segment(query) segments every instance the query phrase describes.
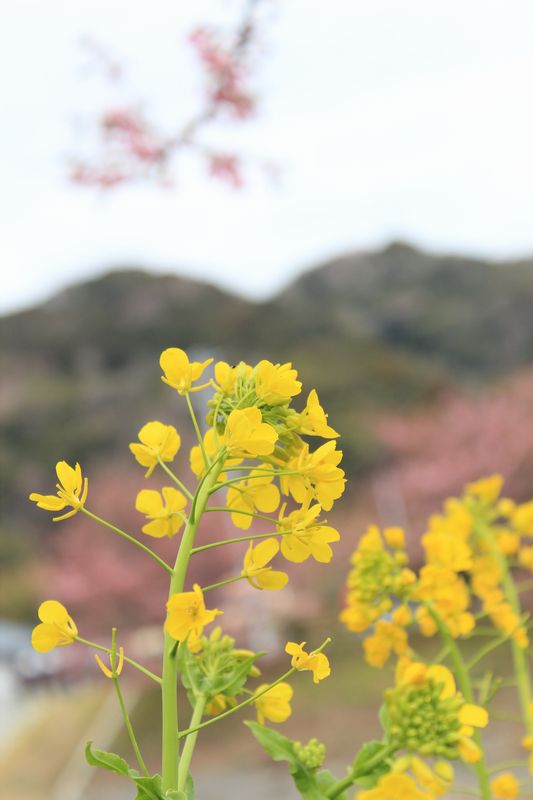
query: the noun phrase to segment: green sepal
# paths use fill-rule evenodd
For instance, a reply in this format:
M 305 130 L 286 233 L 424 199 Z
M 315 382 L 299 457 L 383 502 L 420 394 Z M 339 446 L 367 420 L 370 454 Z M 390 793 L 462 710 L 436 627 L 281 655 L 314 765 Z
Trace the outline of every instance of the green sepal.
M 274 761 L 287 761 L 296 787 L 304 800 L 327 800 L 326 791 L 336 780 L 327 769 L 317 772 L 306 767 L 297 757 L 292 740 L 276 731 L 252 721 L 245 722 L 263 748 L 267 751 Z
M 193 781 L 191 776 L 189 773 L 187 780 L 185 790 L 168 790 L 164 796 L 164 800 L 195 800 L 195 795 Z

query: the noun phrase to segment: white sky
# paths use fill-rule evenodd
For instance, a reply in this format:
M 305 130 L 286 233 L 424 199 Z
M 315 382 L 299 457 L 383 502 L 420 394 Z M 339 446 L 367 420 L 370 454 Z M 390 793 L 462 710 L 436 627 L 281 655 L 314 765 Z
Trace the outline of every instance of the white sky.
M 176 190 L 139 186 L 108 193 L 73 188 L 66 179 L 65 155 L 79 151 L 75 136 L 81 118 L 95 116 L 113 97 L 104 80 L 87 71 L 79 42 L 81 35 L 95 36 L 123 57 L 129 81 L 148 101 L 147 108 L 166 124 L 186 120 L 198 98 L 198 76 L 183 38 L 199 22 L 234 19 L 238 0 L 134 0 L 19 0 L 4 5 L 0 33 L 0 102 L 2 111 L 0 161 L 0 265 L 3 275 L 0 311 L 15 309 L 39 300 L 66 284 L 118 265 L 138 265 L 199 276 L 257 298 L 274 292 L 304 268 L 338 252 L 377 245 L 393 238 L 405 238 L 435 250 L 450 250 L 499 257 L 533 252 L 533 2 L 520 0 L 275 0 L 256 82 L 261 98 L 260 113 L 254 122 L 209 133 L 211 140 L 272 160 L 283 170 L 282 180 L 277 186 L 253 172 L 246 189 L 238 193 L 205 178 L 197 164 L 184 163 Z

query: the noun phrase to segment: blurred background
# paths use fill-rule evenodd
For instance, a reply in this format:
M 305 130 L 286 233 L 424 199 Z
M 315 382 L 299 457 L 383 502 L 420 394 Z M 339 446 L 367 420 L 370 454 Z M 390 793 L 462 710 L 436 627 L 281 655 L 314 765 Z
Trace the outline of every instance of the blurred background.
M 336 623 L 350 553 L 368 522 L 405 526 L 414 562 L 427 516 L 467 481 L 499 470 L 506 476 L 506 491 L 521 501 L 533 496 L 533 182 L 531 93 L 533 9 L 527 0 L 434 0 L 310 3 L 305 0 L 212 0 L 186 5 L 164 0 L 144 3 L 25 0 L 6 10 L 0 32 L 2 127 L 0 354 L 1 497 L 0 548 L 0 800 L 125 800 L 132 795 L 115 777 L 98 775 L 83 764 L 84 741 L 129 755 L 113 699 L 89 654 L 74 646 L 40 656 L 29 645 L 38 603 L 51 595 L 66 604 L 85 635 L 105 642 L 114 623 L 129 648 L 157 664 L 165 590 L 156 567 L 79 516 L 57 525 L 27 501 L 28 492 L 52 490 L 56 460 L 79 461 L 89 478 L 91 509 L 136 535 L 142 526 L 133 501 L 145 478 L 126 447 L 149 418 L 175 424 L 185 437 L 179 469 L 187 482 L 188 421 L 178 397 L 159 381 L 158 356 L 164 347 L 179 346 L 198 359 L 294 361 L 306 388 L 316 387 L 341 440 L 349 488 L 329 519 L 343 534 L 330 566 L 304 564 L 294 572 L 288 591 L 265 596 L 237 583 L 216 596 L 241 645 L 275 651 L 288 638 L 320 641 L 323 631 L 333 635 L 334 678 L 316 687 L 297 681 L 294 716 L 282 729 L 290 735 L 321 738 L 340 773 L 360 742 L 379 731 L 376 708 L 390 674 L 363 666 L 360 644 Z M 239 719 L 231 718 L 221 740 L 217 725 L 207 732 L 195 756 L 198 796 L 206 800 L 222 796 L 295 797 L 281 764 L 271 768 Z M 151 768 L 158 770 L 159 710 L 157 694 L 128 674 L 125 692 Z M 194 578 L 204 583 L 234 574 L 243 553 L 230 550 L 196 564 Z M 175 549 L 171 541 L 157 546 L 165 558 Z M 249 625 L 251 608 L 262 633 Z M 265 674 L 280 670 L 274 658 Z

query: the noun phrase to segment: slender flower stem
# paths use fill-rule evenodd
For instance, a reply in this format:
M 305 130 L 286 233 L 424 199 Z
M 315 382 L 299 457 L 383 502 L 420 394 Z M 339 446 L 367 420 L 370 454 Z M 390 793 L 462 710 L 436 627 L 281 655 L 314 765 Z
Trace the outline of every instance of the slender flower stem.
M 124 656 L 124 661 L 141 672 L 148 677 L 157 683 L 161 685 L 161 678 L 142 665 L 127 656 Z M 78 636 L 76 636 L 74 640 L 101 652 L 111 655 L 112 652 L 110 648 L 98 644 Z
M 178 778 L 178 791 L 184 791 L 198 734 L 198 730 L 194 730 L 191 734 L 187 736 L 183 749 L 179 767 Z M 201 721 L 206 703 L 206 697 L 203 695 L 198 695 L 196 701 L 190 721 L 190 728 L 196 728 Z
M 158 463 L 171 479 L 181 490 L 188 498 L 191 502 L 193 500 L 194 496 L 181 480 L 178 478 L 161 458 L 158 458 Z
M 178 734 L 180 739 L 187 736 L 213 724 L 225 717 L 236 712 L 249 705 L 271 689 L 289 677 L 297 671 L 294 666 L 275 681 L 259 692 L 257 692 L 239 704 L 216 716 L 204 722 L 193 727 L 192 726 Z
M 446 625 L 431 602 L 426 601 L 425 606 L 436 624 L 443 642 L 448 645 L 450 655 L 461 692 L 468 703 L 474 703 L 474 696 L 469 673 L 460 650 Z M 485 800 L 490 800 L 491 796 L 487 767 L 481 737 L 478 731 L 474 731 L 473 737 L 480 750 L 481 756 L 475 766 L 481 797 Z
M 253 512 L 249 512 L 242 510 L 229 507 L 221 506 L 212 506 L 205 509 L 206 513 L 209 512 L 228 512 L 251 517 L 268 521 L 274 524 L 278 523 L 276 519 L 260 513 Z
M 528 762 L 527 759 L 510 759 L 512 760 L 505 761 L 492 765 L 488 771 L 491 774 L 501 771 L 506 770 L 518 768 L 522 768 L 527 767 Z
M 512 634 L 505 634 L 490 642 L 478 651 L 476 655 L 466 663 L 466 667 L 469 672 L 487 655 L 509 640 L 509 639 Z
M 162 785 L 163 793 L 177 789 L 178 783 L 179 751 L 178 702 L 177 683 L 178 675 L 176 642 L 165 630 L 162 681 Z M 188 565 L 198 526 L 208 500 L 210 490 L 216 481 L 222 468 L 225 451 L 221 451 L 216 460 L 212 463 L 199 483 L 192 501 L 190 515 L 181 540 L 169 587 L 169 599 L 173 594 L 183 592 Z
M 112 643 L 110 657 L 110 662 L 112 675 L 112 679 L 126 729 L 135 755 L 140 768 L 146 777 L 150 776 L 143 758 L 134 733 L 124 700 L 119 681 L 119 673 L 117 669 L 116 634 L 116 628 L 112 628 Z
M 129 534 L 103 519 L 87 509 L 86 507 L 82 507 L 80 510 L 86 515 L 101 524 L 118 534 L 145 552 L 161 566 L 165 569 L 167 573 L 172 574 L 173 571 L 171 567 L 153 551 L 141 542 Z
M 227 579 L 226 579 L 210 585 L 202 587 L 202 591 L 205 592 L 214 589 L 219 588 L 224 586 L 246 578 L 246 575 L 240 575 Z
M 224 545 L 236 543 L 270 538 L 274 536 L 282 536 L 290 534 L 294 532 L 292 528 L 291 530 L 278 531 L 262 534 L 257 534 L 241 537 L 237 537 L 225 540 L 221 540 L 191 549 L 191 555 L 194 554 L 219 547 Z
M 216 484 L 212 491 L 215 492 L 225 487 L 233 484 L 242 482 L 244 480 L 262 479 L 266 476 L 279 477 L 289 475 L 302 474 L 296 470 L 283 470 L 281 471 L 261 471 L 262 474 L 258 474 L 254 475 L 250 472 L 248 475 L 230 479 Z M 259 470 L 251 468 L 253 472 L 259 472 Z M 228 471 L 232 468 L 229 468 L 224 471 Z
M 353 785 L 357 779 L 369 773 L 377 766 L 395 752 L 396 747 L 391 746 L 385 747 L 377 753 L 375 757 L 365 762 L 365 767 L 364 772 L 360 772 L 352 768 L 346 777 L 333 784 L 326 792 L 326 797 L 331 798 L 335 798 Z
M 210 463 L 209 459 L 205 450 L 203 439 L 194 410 L 190 397 L 190 393 L 185 391 L 185 397 L 186 401 L 197 437 L 199 446 L 206 469 L 209 467 Z

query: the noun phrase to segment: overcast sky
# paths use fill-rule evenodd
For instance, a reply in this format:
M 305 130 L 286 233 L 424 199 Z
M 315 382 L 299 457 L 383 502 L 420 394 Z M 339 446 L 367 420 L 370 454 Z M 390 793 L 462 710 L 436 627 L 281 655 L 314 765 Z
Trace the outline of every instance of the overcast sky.
M 186 120 L 198 98 L 198 74 L 183 38 L 194 25 L 207 21 L 230 22 L 240 5 L 236 0 L 149 0 L 19 0 L 5 5 L 0 29 L 1 179 L 0 256 L 3 276 L 0 311 L 16 309 L 42 299 L 67 284 L 116 266 L 133 264 L 201 277 L 256 298 L 274 292 L 305 268 L 335 254 L 403 238 L 433 249 L 500 257 L 533 254 L 533 3 L 529 0 L 329 0 L 276 0 L 264 33 L 264 48 L 255 81 L 261 96 L 260 113 L 252 123 L 210 132 L 210 140 L 275 162 L 282 172 L 276 185 L 252 171 L 247 188 L 239 193 L 205 178 L 197 163 L 183 163 L 175 190 L 138 186 L 107 193 L 73 188 L 66 179 L 66 158 L 83 146 L 77 139 L 83 123 L 113 100 L 112 91 L 88 66 L 78 41 L 84 34 L 100 40 L 122 57 L 127 70 L 126 92 L 146 98 L 146 107 L 166 125 Z

